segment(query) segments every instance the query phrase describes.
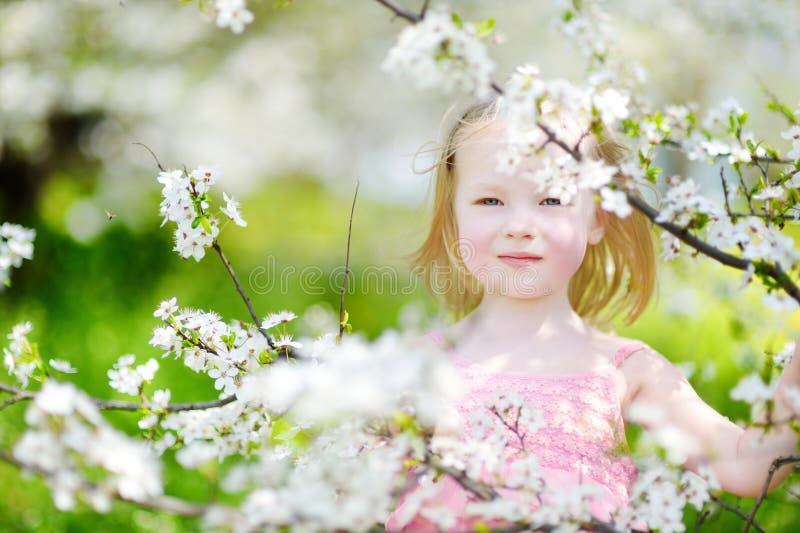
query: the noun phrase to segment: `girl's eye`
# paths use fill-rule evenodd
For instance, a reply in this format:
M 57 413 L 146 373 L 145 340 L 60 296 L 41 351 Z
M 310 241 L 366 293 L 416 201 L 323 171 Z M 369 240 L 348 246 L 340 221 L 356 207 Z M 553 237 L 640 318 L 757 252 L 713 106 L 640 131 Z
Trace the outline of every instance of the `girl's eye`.
M 540 205 L 551 205 L 549 206 L 557 205 L 561 205 L 561 203 L 560 199 L 556 198 L 546 198 L 540 202 Z
M 502 205 L 502 203 L 499 199 L 495 198 L 482 198 L 477 201 L 476 204 L 480 205 L 491 206 L 497 206 Z

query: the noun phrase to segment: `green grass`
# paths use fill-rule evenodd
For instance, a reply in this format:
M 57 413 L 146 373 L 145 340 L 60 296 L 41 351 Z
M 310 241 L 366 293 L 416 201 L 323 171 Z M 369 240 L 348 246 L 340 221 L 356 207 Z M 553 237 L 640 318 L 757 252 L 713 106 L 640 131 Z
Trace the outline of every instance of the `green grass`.
M 72 241 L 52 215 L 37 218 L 36 259 L 13 273 L 13 288 L 0 294 L 0 331 L 7 332 L 18 321 L 31 320 L 35 328 L 31 337 L 37 341 L 45 358 L 66 358 L 80 371 L 70 379 L 95 397 L 128 399 L 107 387 L 106 372 L 121 354 L 134 353 L 140 362 L 161 354 L 147 343 L 158 322 L 151 314 L 161 300 L 177 295 L 180 305 L 216 310 L 227 319 L 248 319 L 247 312 L 224 268 L 212 251 L 201 263 L 180 260 L 172 250 L 168 228 L 158 228 L 157 198 L 154 194 L 152 221 L 134 232 L 117 219 L 108 222 L 106 230 L 89 246 Z M 339 286 L 328 280 L 343 267 L 350 196 L 334 193 L 314 181 L 299 176 L 271 182 L 244 203 L 243 212 L 249 227 L 226 226 L 220 242 L 247 289 L 259 316 L 286 308 L 300 314 L 319 301 L 338 312 Z M 715 408 L 734 419 L 746 416 L 747 408 L 726 396 L 743 372 L 732 360 L 748 361 L 768 344 L 780 346 L 792 327 L 797 329 L 796 317 L 779 320 L 760 311 L 758 290 L 732 298 L 726 288 L 736 275 L 703 263 L 678 270 L 662 283 L 660 299 L 633 327 L 619 327 L 619 334 L 642 339 L 674 361 L 693 361 L 698 367 L 710 361 L 716 365 L 717 373 L 712 380 L 691 379 L 701 396 Z M 400 286 L 410 279 L 402 256 L 412 251 L 425 226 L 419 211 L 381 205 L 360 197 L 356 211 L 351 256 L 353 275 L 346 303 L 355 331 L 374 339 L 385 328 L 396 326 L 398 314 L 404 305 L 417 301 L 431 315 L 435 307 L 420 286 L 407 295 L 381 291 L 365 273 L 387 265 L 397 269 Z M 196 531 L 198 523 L 117 503 L 110 514 L 99 515 L 80 505 L 76 512 L 60 513 L 54 508 L 49 492 L 40 479 L 23 477 L 16 469 L 0 462 L 0 476 L 4 489 L 0 504 L 0 531 Z M 153 388 L 171 386 L 173 402 L 213 399 L 217 396 L 208 378 L 189 371 L 178 361 L 159 359 L 161 367 Z M 164 475 L 168 494 L 203 502 L 216 488 L 202 473 L 186 471 L 168 459 Z M 769 531 L 790 531 L 792 524 L 800 523 L 800 505 L 781 488 L 760 511 L 757 519 Z M 24 405 L 18 404 L 0 412 L 0 444 L 7 451 L 23 429 Z M 673 311 L 668 304 L 671 292 L 679 285 L 698 290 L 697 308 L 691 313 Z M 728 512 L 707 517 L 707 531 L 740 530 L 742 521 Z M 117 428 L 135 434 L 135 414 L 112 413 L 108 417 Z M 300 273 L 311 268 L 320 275 L 317 279 L 302 279 Z M 269 271 L 277 274 L 271 290 L 263 288 Z M 691 532 L 695 517 L 687 512 L 687 528 Z M 741 505 L 748 510 L 752 502 L 744 500 Z

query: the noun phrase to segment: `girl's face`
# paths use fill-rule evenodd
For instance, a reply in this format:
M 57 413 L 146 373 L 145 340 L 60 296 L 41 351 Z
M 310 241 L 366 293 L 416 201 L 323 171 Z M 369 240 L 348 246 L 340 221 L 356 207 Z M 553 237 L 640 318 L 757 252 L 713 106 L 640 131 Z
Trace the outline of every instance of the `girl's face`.
M 497 151 L 503 148 L 503 131 L 497 124 L 493 124 L 460 146 L 456 153 L 457 186 L 454 201 L 455 214 L 459 233 L 459 252 L 469 272 L 483 283 L 485 295 L 495 294 L 517 298 L 532 298 L 566 290 L 569 281 L 581 265 L 588 244 L 597 244 L 603 237 L 603 227 L 598 219 L 592 192 L 582 189 L 565 206 L 556 198 L 549 197 L 526 175 L 538 169 L 544 157 L 562 155 L 561 149 L 554 145 L 548 145 L 544 155 L 530 157 L 522 162 L 511 176 L 497 172 Z

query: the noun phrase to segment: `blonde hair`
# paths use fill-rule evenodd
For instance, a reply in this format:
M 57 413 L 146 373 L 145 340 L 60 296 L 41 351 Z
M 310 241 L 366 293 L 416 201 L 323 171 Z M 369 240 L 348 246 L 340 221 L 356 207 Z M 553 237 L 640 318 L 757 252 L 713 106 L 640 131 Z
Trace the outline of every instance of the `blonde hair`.
M 604 324 L 618 314 L 625 313 L 624 321 L 629 324 L 635 321 L 646 308 L 655 287 L 655 262 L 653 241 L 648 218 L 636 209 L 626 219 L 604 211 L 598 211 L 605 229 L 603 238 L 597 245 L 589 245 L 581 265 L 568 284 L 568 297 L 573 309 L 582 317 L 595 324 Z M 496 101 L 486 101 L 475 104 L 466 110 L 452 127 L 439 151 L 438 160 L 431 169 L 435 169 L 435 185 L 431 226 L 426 239 L 410 257 L 413 268 L 420 273 L 430 292 L 458 320 L 476 308 L 483 297 L 483 287 L 465 266 L 458 249 L 459 232 L 455 216 L 454 197 L 458 182 L 455 151 L 471 137 L 482 131 L 497 118 Z M 587 156 L 616 165 L 628 151 L 625 146 L 606 135 L 601 142 L 593 135 L 585 140 Z

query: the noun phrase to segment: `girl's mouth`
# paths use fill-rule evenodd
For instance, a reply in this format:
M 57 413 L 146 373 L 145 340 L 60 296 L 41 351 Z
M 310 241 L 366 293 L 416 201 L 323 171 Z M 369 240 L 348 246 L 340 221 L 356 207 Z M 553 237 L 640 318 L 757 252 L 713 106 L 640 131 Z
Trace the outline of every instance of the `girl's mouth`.
M 538 256 L 528 255 L 501 255 L 497 257 L 505 263 L 513 267 L 518 268 L 523 268 L 528 267 L 536 263 L 542 259 L 542 258 Z

